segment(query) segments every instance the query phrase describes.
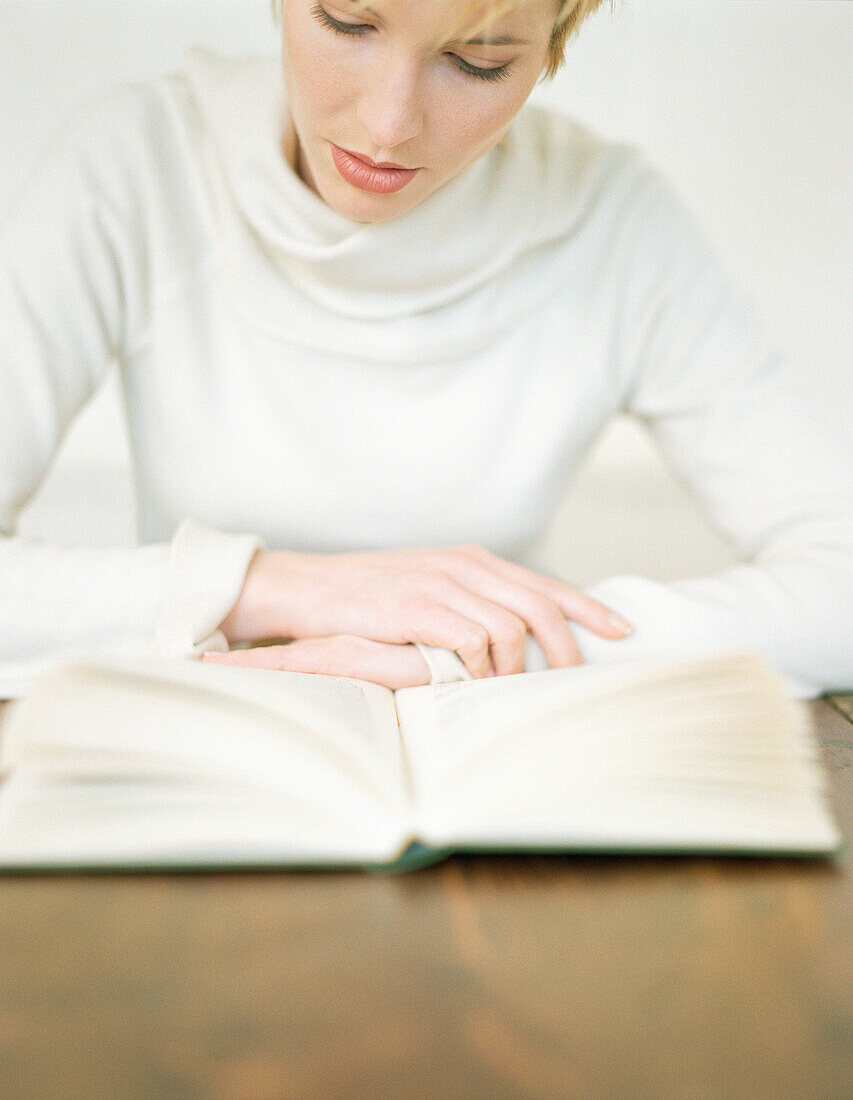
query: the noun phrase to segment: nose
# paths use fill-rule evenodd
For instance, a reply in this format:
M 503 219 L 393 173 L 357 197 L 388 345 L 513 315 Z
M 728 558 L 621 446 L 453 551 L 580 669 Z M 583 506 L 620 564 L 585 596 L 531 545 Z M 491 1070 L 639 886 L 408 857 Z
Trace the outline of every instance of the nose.
M 361 93 L 358 100 L 357 117 L 369 135 L 375 151 L 370 154 L 375 161 L 402 161 L 408 167 L 418 167 L 409 163 L 399 150 L 402 145 L 418 135 L 423 128 L 424 108 L 417 67 L 404 59 L 391 59 L 377 66 L 365 76 Z

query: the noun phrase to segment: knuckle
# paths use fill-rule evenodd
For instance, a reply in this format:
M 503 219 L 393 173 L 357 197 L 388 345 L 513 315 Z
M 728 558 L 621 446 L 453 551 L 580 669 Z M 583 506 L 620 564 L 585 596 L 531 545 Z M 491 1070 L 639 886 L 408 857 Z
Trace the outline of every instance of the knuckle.
M 569 588 L 565 594 L 567 599 L 570 600 L 576 614 L 590 614 L 603 613 L 607 611 L 604 605 L 577 588 Z
M 472 626 L 459 631 L 459 644 L 453 648 L 461 648 L 474 651 L 485 649 L 487 650 L 490 643 L 490 637 L 488 631 L 484 628 L 472 623 Z
M 418 600 L 412 604 L 407 616 L 409 629 L 413 636 L 413 640 L 422 641 L 433 634 L 438 625 L 435 606 L 425 600 Z
M 493 644 L 504 646 L 514 646 L 522 642 L 527 632 L 527 624 L 519 617 L 514 614 L 503 619 L 492 632 L 492 638 Z
M 419 569 L 412 579 L 412 587 L 419 592 L 423 606 L 431 607 L 436 599 L 448 588 L 448 577 L 440 567 L 430 565 Z
M 531 592 L 526 603 L 526 611 L 529 622 L 550 626 L 563 624 L 565 617 L 562 611 L 554 601 L 547 597 Z
M 400 602 L 408 610 L 422 612 L 433 606 L 441 590 L 442 578 L 441 570 L 435 566 L 435 562 L 423 562 L 402 571 L 397 579 L 397 590 L 400 594 Z
M 488 551 L 478 544 L 472 543 L 464 543 L 456 546 L 454 550 L 457 555 L 481 560 L 488 555 Z
M 461 545 L 445 547 L 437 554 L 433 563 L 435 570 L 446 573 L 444 575 L 452 574 L 462 561 L 468 557 L 465 547 Z
M 420 616 L 426 616 L 434 612 L 438 606 L 434 593 L 430 591 L 426 578 L 421 575 L 419 584 L 408 591 L 403 604 L 408 614 Z

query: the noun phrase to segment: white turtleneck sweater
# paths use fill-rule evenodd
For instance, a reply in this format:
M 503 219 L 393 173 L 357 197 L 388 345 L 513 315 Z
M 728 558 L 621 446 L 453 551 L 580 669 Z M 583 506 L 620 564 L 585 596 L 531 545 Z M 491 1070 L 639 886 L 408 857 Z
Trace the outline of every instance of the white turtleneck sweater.
M 752 301 L 732 286 L 693 220 L 659 172 L 632 146 L 607 142 L 565 116 L 527 103 L 500 144 L 405 215 L 386 223 L 357 224 L 330 208 L 298 178 L 281 149 L 287 107 L 277 57 L 225 58 L 193 49 L 179 73 L 102 92 L 74 114 L 40 163 L 0 232 L 0 652 L 0 694 L 17 694 L 47 659 L 69 646 L 190 656 L 226 644 L 217 629 L 238 595 L 256 546 L 320 552 L 473 542 L 536 568 L 539 543 L 567 480 L 609 417 L 626 410 L 647 422 L 665 457 L 738 549 L 741 563 L 716 575 L 664 584 L 638 576 L 611 576 L 587 590 L 635 624 L 630 638 L 612 642 L 575 627 L 585 661 L 602 662 L 749 647 L 760 649 L 800 696 L 853 687 L 853 467 L 850 444 L 830 436 L 784 357 L 768 342 Z M 135 468 L 139 547 L 75 549 L 29 543 L 15 535 L 16 516 L 44 477 L 66 429 L 117 360 Z M 545 666 L 539 646 L 529 638 L 527 669 Z

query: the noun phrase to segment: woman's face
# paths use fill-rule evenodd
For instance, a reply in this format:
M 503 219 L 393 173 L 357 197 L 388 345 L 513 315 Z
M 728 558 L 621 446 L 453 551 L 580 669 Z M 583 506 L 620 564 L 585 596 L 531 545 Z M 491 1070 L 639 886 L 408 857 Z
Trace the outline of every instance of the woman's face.
M 370 10 L 353 14 L 352 0 L 283 0 L 282 62 L 291 116 L 285 147 L 303 182 L 339 213 L 360 223 L 388 221 L 410 210 L 498 143 L 509 124 L 526 101 L 547 62 L 548 43 L 560 5 L 557 0 L 537 0 L 523 4 L 495 23 L 487 37 L 514 40 L 502 43 L 448 41 L 442 28 L 450 25 L 456 0 L 373 0 Z M 418 171 L 409 174 L 370 169 L 348 153 Z

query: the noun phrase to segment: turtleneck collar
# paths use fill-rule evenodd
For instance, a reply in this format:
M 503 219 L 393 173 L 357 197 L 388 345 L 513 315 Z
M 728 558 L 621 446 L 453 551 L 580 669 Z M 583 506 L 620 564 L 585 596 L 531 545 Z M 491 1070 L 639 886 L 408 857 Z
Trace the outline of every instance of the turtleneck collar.
M 412 209 L 392 221 L 366 224 L 351 220 L 332 208 L 302 181 L 285 154 L 283 139 L 290 123 L 280 59 L 275 55 L 225 57 L 197 47 L 186 53 L 181 72 L 216 150 L 232 210 L 269 259 L 300 291 L 326 309 L 350 318 L 390 320 L 434 309 L 465 296 L 508 268 L 524 249 L 565 232 L 570 212 L 565 192 L 556 203 L 553 186 L 548 187 L 548 144 L 536 128 L 518 121 L 529 112 L 545 113 L 527 104 L 513 121 L 499 143 Z

